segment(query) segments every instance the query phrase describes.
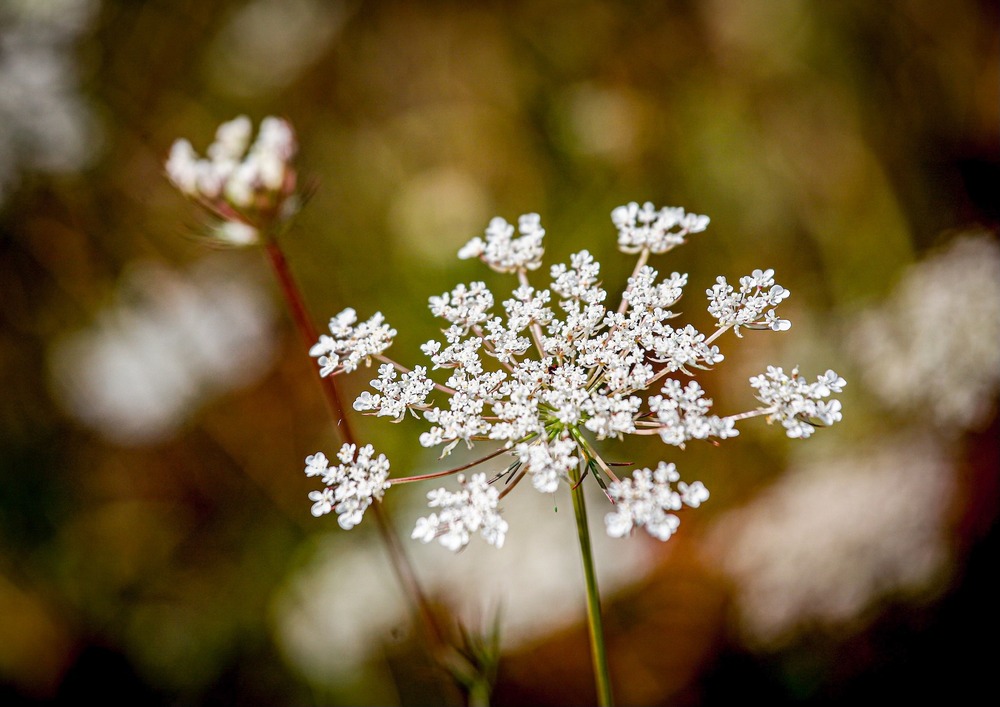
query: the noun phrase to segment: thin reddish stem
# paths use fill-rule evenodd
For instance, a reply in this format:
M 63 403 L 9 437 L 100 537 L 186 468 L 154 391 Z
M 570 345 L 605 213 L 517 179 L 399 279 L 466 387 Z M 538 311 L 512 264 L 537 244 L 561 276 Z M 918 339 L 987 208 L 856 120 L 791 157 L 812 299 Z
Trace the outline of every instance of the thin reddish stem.
M 414 612 L 419 618 L 435 657 L 445 665 L 452 650 L 448 650 L 448 644 L 408 558 L 392 528 L 392 524 L 382 503 L 374 498 L 371 508 L 380 535 L 390 556 L 391 564 L 405 594 L 411 601 Z M 318 332 L 311 320 L 303 298 L 278 242 L 270 238 L 264 248 L 277 278 L 296 327 L 308 351 L 319 338 Z M 357 444 L 347 417 L 333 376 L 320 377 L 321 386 L 330 411 L 337 423 L 337 431 L 345 443 Z
M 319 334 L 310 317 L 301 294 L 282 251 L 276 241 L 270 239 L 265 247 L 268 258 L 278 280 L 287 305 L 307 351 L 319 340 Z M 338 432 L 345 443 L 356 444 L 354 436 L 351 429 L 333 376 L 320 377 L 320 383 L 327 404 L 333 417 L 337 422 Z
M 451 469 L 422 475 L 390 479 L 393 485 L 427 480 L 441 477 L 461 472 L 485 462 L 509 451 L 507 447 L 503 447 L 490 454 L 477 460 L 468 463 Z

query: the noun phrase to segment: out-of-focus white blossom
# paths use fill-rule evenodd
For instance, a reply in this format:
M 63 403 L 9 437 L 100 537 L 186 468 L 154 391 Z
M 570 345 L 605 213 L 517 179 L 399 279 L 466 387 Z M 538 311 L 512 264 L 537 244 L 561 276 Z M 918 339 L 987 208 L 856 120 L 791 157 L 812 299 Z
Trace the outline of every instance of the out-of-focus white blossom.
M 921 416 L 952 432 L 973 427 L 987 418 L 1000 384 L 1000 245 L 986 234 L 958 238 L 943 250 L 908 269 L 886 302 L 862 313 L 850 330 L 849 347 L 862 370 L 866 385 L 888 405 L 900 411 L 919 412 Z
M 461 488 L 456 492 L 451 492 L 442 487 L 427 493 L 429 507 L 441 510 L 419 519 L 412 533 L 413 538 L 428 543 L 436 539 L 449 550 L 456 551 L 465 547 L 470 539 L 470 534 L 478 532 L 488 544 L 501 548 L 509 525 L 498 512 L 499 491 L 487 483 L 485 474 L 479 472 L 467 481 L 463 475 L 459 475 L 457 480 Z
M 743 634 L 751 644 L 778 647 L 798 633 L 820 625 L 840 627 L 867 619 L 866 609 L 879 599 L 921 594 L 942 578 L 949 559 L 947 524 L 955 477 L 947 462 L 947 454 L 931 437 L 880 439 L 876 447 L 792 469 L 745 507 L 724 514 L 708 538 L 712 554 L 720 558 L 723 570 L 735 581 L 738 614 Z
M 469 628 L 489 625 L 497 609 L 504 648 L 517 648 L 578 622 L 583 608 L 579 557 L 566 550 L 566 539 L 575 533 L 569 501 L 536 492 L 507 495 L 502 501 L 504 518 L 509 524 L 502 552 L 484 542 L 470 542 L 462 551 L 460 562 L 437 543 L 416 542 L 407 550 L 429 594 L 447 601 L 450 613 Z M 276 638 L 287 659 L 318 685 L 331 685 L 357 674 L 371 657 L 371 647 L 409 624 L 409 608 L 401 591 L 386 579 L 392 572 L 384 552 L 373 552 L 370 544 L 353 542 L 337 533 L 314 536 L 317 547 L 304 563 L 298 563 L 272 604 Z M 655 566 L 655 555 L 643 537 L 624 544 L 602 532 L 602 519 L 591 514 L 591 530 L 600 587 L 605 592 L 614 592 L 646 577 Z M 399 497 L 396 501 L 414 501 L 413 513 L 420 514 L 420 499 Z M 592 493 L 587 500 L 598 502 L 604 494 Z M 525 588 L 530 588 L 531 601 L 525 601 Z M 552 513 L 553 503 L 559 503 L 559 513 Z M 489 476 L 497 469 L 485 469 Z
M 56 395 L 73 415 L 108 439 L 125 444 L 152 443 L 169 437 L 200 404 L 232 389 L 253 383 L 271 366 L 274 344 L 272 329 L 275 310 L 256 276 L 240 264 L 210 258 L 181 273 L 153 263 L 136 264 L 126 272 L 111 304 L 99 313 L 93 324 L 56 342 L 49 354 L 49 365 Z
M 0 5 L 0 204 L 18 183 L 23 172 L 34 171 L 65 173 L 85 167 L 98 151 L 101 142 L 96 118 L 79 92 L 78 59 L 74 44 L 98 15 L 99 0 L 4 0 Z
M 391 484 L 388 480 L 390 463 L 383 453 L 376 457 L 372 445 L 365 445 L 359 449 L 353 444 L 344 444 L 336 456 L 341 463 L 332 467 L 323 453 L 319 452 L 306 458 L 305 474 L 310 477 L 319 476 L 327 488 L 309 493 L 309 499 L 313 501 L 312 514 L 318 518 L 333 511 L 337 512 L 339 525 L 345 529 L 350 529 L 360 523 L 365 511 L 375 499 L 380 500 Z
M 165 167 L 168 177 L 181 192 L 205 205 L 222 223 L 215 232 L 220 239 L 234 245 L 250 244 L 258 241 L 262 231 L 289 217 L 298 206 L 294 194 L 296 175 L 291 163 L 297 151 L 297 142 L 290 124 L 281 118 L 267 117 L 262 122 L 254 141 L 252 121 L 244 115 L 219 125 L 213 144 L 208 147 L 205 158 L 200 158 L 187 139 L 178 139 L 172 146 Z

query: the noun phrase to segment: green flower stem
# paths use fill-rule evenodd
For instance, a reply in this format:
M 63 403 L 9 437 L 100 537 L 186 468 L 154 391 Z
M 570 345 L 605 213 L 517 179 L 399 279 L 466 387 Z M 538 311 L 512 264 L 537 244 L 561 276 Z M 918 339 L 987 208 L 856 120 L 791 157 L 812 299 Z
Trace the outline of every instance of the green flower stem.
M 580 472 L 577 468 L 570 476 L 573 484 L 572 497 L 585 576 L 587 604 L 587 615 L 593 666 L 598 699 L 598 704 L 602 707 L 610 707 L 614 703 L 611 688 L 607 659 L 600 604 L 600 598 L 594 564 L 585 503 L 583 486 L 580 482 Z

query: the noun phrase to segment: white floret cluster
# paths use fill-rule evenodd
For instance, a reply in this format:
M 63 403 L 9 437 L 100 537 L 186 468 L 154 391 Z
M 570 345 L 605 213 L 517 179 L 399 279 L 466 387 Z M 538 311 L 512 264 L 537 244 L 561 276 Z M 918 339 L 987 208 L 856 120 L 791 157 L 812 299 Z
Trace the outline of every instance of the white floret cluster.
M 367 444 L 359 449 L 354 444 L 344 444 L 337 455 L 340 464 L 332 467 L 324 453 L 318 452 L 306 458 L 305 474 L 310 477 L 319 476 L 325 485 L 322 490 L 309 492 L 309 499 L 313 501 L 312 516 L 319 517 L 334 511 L 338 514 L 338 524 L 345 529 L 352 528 L 361 522 L 364 512 L 375 499 L 381 499 L 391 484 L 388 480 L 390 463 L 384 454 L 379 454 L 376 458 L 373 446 Z
M 740 336 L 740 327 L 755 329 L 767 328 L 776 331 L 784 331 L 790 329 L 791 323 L 787 320 L 779 319 L 773 308 L 790 294 L 788 290 L 775 283 L 773 269 L 761 270 L 756 268 L 751 275 L 740 278 L 740 288 L 738 292 L 727 281 L 725 277 L 719 276 L 714 286 L 706 292 L 710 301 L 708 312 L 718 320 L 720 326 L 733 326 L 735 335 Z
M 320 335 L 319 341 L 310 348 L 309 355 L 317 358 L 320 366 L 320 375 L 324 377 L 336 373 L 353 371 L 363 362 L 368 363 L 372 357 L 379 355 L 388 348 L 397 332 L 386 324 L 383 316 L 379 311 L 366 321 L 359 324 L 355 310 L 348 307 L 329 321 L 330 335 Z
M 219 238 L 238 246 L 258 242 L 263 229 L 272 221 L 287 218 L 295 208 L 294 192 L 296 176 L 291 163 L 297 151 L 297 143 L 293 129 L 286 120 L 269 116 L 261 122 L 256 139 L 252 143 L 253 125 L 248 117 L 241 116 L 220 125 L 205 158 L 200 158 L 188 140 L 182 138 L 174 142 L 165 165 L 167 176 L 182 193 L 200 202 L 221 219 L 216 232 Z
M 441 511 L 419 519 L 411 537 L 427 543 L 436 539 L 443 546 L 456 552 L 467 545 L 472 533 L 479 533 L 490 545 L 502 548 L 509 525 L 501 516 L 498 510 L 499 493 L 496 488 L 487 483 L 485 474 L 479 472 L 467 481 L 463 475 L 458 476 L 459 492 L 451 492 L 443 488 L 435 489 L 427 494 L 429 506 Z
M 768 366 L 766 373 L 750 378 L 750 386 L 756 390 L 756 397 L 767 406 L 762 412 L 771 420 L 779 421 L 785 428 L 787 436 L 794 438 L 806 438 L 812 435 L 817 426 L 828 426 L 842 419 L 841 404 L 837 399 L 825 400 L 834 392 L 841 393 L 846 381 L 831 370 L 820 376 L 812 384 L 800 375 L 796 367 L 787 375 L 781 367 Z
M 619 231 L 618 243 L 621 250 L 627 253 L 638 253 L 645 249 L 654 254 L 663 254 L 674 247 L 684 243 L 687 235 L 704 231 L 710 222 L 709 217 L 692 213 L 686 213 L 682 207 L 665 207 L 657 210 L 651 202 L 647 202 L 640 206 L 636 201 L 613 209 L 611 216 L 613 222 Z
M 519 237 L 514 238 L 514 227 L 501 217 L 494 217 L 486 228 L 485 239 L 477 237 L 469 241 L 458 253 L 458 258 L 465 259 L 477 257 L 498 272 L 516 272 L 521 269 L 534 270 L 540 267 L 543 254 L 542 240 L 545 234 L 540 224 L 540 217 L 536 214 L 524 214 L 518 220 Z
M 640 526 L 663 541 L 678 527 L 675 512 L 683 505 L 696 506 L 709 497 L 702 483 L 683 484 L 673 463 L 636 471 L 631 478 L 619 479 L 597 449 L 595 442 L 632 435 L 657 435 L 667 444 L 683 448 L 691 440 L 721 440 L 739 435 L 735 422 L 761 414 L 782 422 L 791 437 L 808 437 L 815 427 L 840 420 L 840 403 L 826 398 L 845 383 L 832 370 L 810 385 L 775 368 L 751 381 L 764 407 L 724 418 L 711 413 L 712 401 L 692 376 L 725 360 L 714 340 L 729 329 L 788 330 L 789 322 L 778 317 L 774 308 L 790 294 L 774 281 L 772 269 L 759 269 L 740 279 L 738 290 L 721 277 L 707 293 L 710 313 L 717 319 L 716 331 L 708 336 L 690 325 L 674 325 L 676 306 L 689 279 L 676 271 L 665 276 L 646 263 L 650 255 L 665 252 L 707 226 L 708 219 L 674 207 L 659 209 L 634 203 L 614 209 L 612 218 L 619 231 L 619 249 L 640 256 L 619 302 L 609 306 L 600 278 L 600 265 L 586 249 L 549 269 L 549 286 L 538 289 L 527 276 L 541 266 L 544 230 L 536 213 L 520 217 L 517 230 L 503 219 L 492 219 L 483 237 L 473 238 L 458 254 L 464 258 L 478 258 L 497 272 L 515 274 L 518 281 L 509 298 L 498 300 L 482 281 L 463 284 L 428 301 L 432 313 L 448 322 L 442 336 L 421 346 L 431 365 L 406 368 L 382 355 L 395 334 L 379 313 L 360 326 L 352 309 L 331 320 L 331 336 L 323 335 L 310 353 L 318 357 L 322 375 L 348 372 L 374 357 L 384 362 L 372 387 L 355 400 L 355 410 L 400 421 L 407 411 L 430 424 L 418 437 L 422 447 L 442 447 L 443 457 L 459 444 L 493 443 L 494 454 L 508 456 L 510 465 L 489 482 L 508 481 L 502 495 L 478 473 L 457 494 L 441 489 L 428 496 L 440 511 L 420 520 L 413 537 L 458 550 L 478 531 L 492 544 L 501 544 L 506 527 L 497 516 L 499 499 L 526 476 L 539 492 L 550 493 L 594 475 L 616 507 L 606 518 L 608 532 L 617 538 Z M 429 376 L 436 369 L 448 377 L 438 383 Z M 435 387 L 446 399 L 431 400 Z
M 690 485 L 680 481 L 680 476 L 673 463 L 660 462 L 655 470 L 643 469 L 635 471 L 631 477 L 609 485 L 608 493 L 616 505 L 615 511 L 606 515 L 607 532 L 613 537 L 622 537 L 629 534 L 636 526 L 644 527 L 650 535 L 665 542 L 679 527 L 680 519 L 669 511 L 677 511 L 684 505 L 696 508 L 709 498 L 709 492 L 701 482 L 697 481 Z M 679 492 L 671 487 L 676 482 Z

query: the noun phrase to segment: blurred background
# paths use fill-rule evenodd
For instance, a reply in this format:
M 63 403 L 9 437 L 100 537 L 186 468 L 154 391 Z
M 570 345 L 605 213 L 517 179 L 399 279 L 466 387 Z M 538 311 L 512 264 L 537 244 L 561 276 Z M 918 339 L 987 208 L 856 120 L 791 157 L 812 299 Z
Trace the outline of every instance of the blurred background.
M 300 167 L 315 193 L 282 244 L 319 325 L 348 305 L 365 318 L 379 309 L 399 331 L 393 355 L 404 363 L 422 363 L 419 345 L 437 333 L 425 302 L 461 282 L 485 279 L 500 299 L 514 284 L 454 255 L 496 215 L 542 214 L 550 265 L 585 247 L 602 263 L 605 288 L 619 292 L 635 261 L 617 252 L 610 210 L 631 200 L 679 205 L 712 218 L 708 231 L 652 265 L 690 274 L 682 322 L 710 328 L 702 292 L 716 279 L 770 266 L 793 295 L 782 307 L 792 331 L 720 340 L 727 361 L 701 380 L 722 415 L 755 407 L 747 379 L 771 363 L 815 375 L 831 367 L 847 379 L 842 423 L 802 443 L 755 419 L 721 447 L 629 443 L 611 454 L 642 465 L 674 460 L 686 480 L 703 479 L 713 495 L 669 543 L 603 538 L 599 493 L 592 506 L 615 689 L 622 705 L 717 705 L 753 696 L 771 704 L 854 704 L 862 699 L 996 697 L 998 454 L 997 393 L 1000 382 L 1000 9 L 993 1 L 876 3 L 614 2 L 579 0 L 492 3 L 287 0 L 0 0 L 0 704 L 72 703 L 108 693 L 150 705 L 460 704 L 416 643 L 400 591 L 369 523 L 347 534 L 330 518 L 311 518 L 302 459 L 339 446 L 316 382 L 260 251 L 221 248 L 203 237 L 204 222 L 165 180 L 162 165 L 173 139 L 184 136 L 203 152 L 219 123 L 240 114 L 286 116 L 300 133 Z M 488 629 L 499 612 L 503 652 L 494 704 L 585 704 L 593 700 L 579 560 L 568 502 L 521 489 L 506 499 L 509 545 L 499 552 L 477 540 L 462 554 L 406 543 L 436 603 L 474 632 Z M 443 468 L 416 443 L 420 422 L 391 425 L 356 415 L 356 430 L 391 458 L 396 475 Z M 430 487 L 404 487 L 387 496 L 395 524 L 406 537 Z M 363 371 L 342 380 L 349 400 L 373 378 Z

